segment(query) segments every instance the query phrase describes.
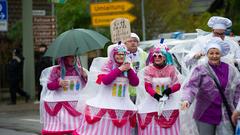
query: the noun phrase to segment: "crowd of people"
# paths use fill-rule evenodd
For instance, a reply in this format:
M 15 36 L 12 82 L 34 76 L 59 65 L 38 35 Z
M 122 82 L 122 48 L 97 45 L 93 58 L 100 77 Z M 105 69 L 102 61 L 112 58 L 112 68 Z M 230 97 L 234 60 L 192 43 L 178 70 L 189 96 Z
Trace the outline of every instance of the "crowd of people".
M 225 30 L 232 25 L 232 21 L 224 17 L 214 16 L 208 20 L 208 26 L 212 28 L 212 33 L 205 36 L 198 37 L 191 51 L 181 60 L 185 62 L 189 71 L 187 76 L 183 76 L 175 66 L 170 50 L 164 42 L 159 42 L 150 49 L 148 53 L 139 48 L 140 39 L 137 34 L 132 33 L 128 39 L 109 46 L 108 51 L 108 57 L 99 57 L 94 59 L 89 71 L 83 68 L 78 57 L 73 55 L 65 56 L 58 58 L 58 65 L 46 68 L 42 72 L 40 79 L 42 88 L 40 103 L 40 112 L 42 127 L 42 134 L 47 135 L 62 134 L 85 135 L 89 134 L 98 135 L 172 135 L 178 135 L 182 134 L 187 135 L 240 135 L 240 123 L 237 125 L 240 114 L 240 77 L 239 72 L 235 66 L 240 64 L 240 49 L 238 44 L 224 35 Z

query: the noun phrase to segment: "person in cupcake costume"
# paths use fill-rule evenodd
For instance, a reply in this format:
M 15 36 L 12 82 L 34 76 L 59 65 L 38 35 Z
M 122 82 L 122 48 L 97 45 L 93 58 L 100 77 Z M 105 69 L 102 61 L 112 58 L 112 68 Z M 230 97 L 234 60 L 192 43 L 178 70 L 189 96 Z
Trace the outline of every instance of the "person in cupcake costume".
M 138 90 L 137 100 L 138 110 L 138 131 L 139 135 L 179 135 L 180 130 L 179 119 L 179 105 L 180 101 L 177 97 L 179 94 L 178 90 L 180 89 L 180 86 L 177 69 L 172 65 L 173 63 L 171 54 L 167 51 L 169 50 L 166 45 L 162 44 L 157 44 L 151 49 L 149 53 L 148 60 L 149 65 L 140 71 L 139 76 L 141 76 L 141 71 L 144 79 L 142 84 L 145 86 L 141 89 L 141 86 Z
M 110 56 L 105 59 L 106 63 L 100 61 L 97 65 L 104 63 L 98 75 L 96 82 L 97 85 L 95 89 L 90 87 L 86 86 L 86 92 L 96 91 L 94 96 L 86 100 L 85 104 L 85 108 L 84 112 L 85 118 L 83 122 L 79 128 L 75 131 L 74 135 L 85 135 L 89 134 L 110 135 L 131 135 L 131 128 L 135 127 L 136 121 L 135 116 L 137 109 L 133 102 L 131 101 L 128 90 L 129 85 L 136 86 L 139 84 L 139 80 L 135 71 L 131 68 L 130 64 L 126 59 L 126 55 L 127 51 L 124 44 L 120 43 L 110 50 Z M 94 68 L 92 63 L 89 74 L 94 74 L 91 69 L 95 69 Z M 97 60 L 99 59 L 97 57 L 93 62 Z M 89 86 L 93 86 L 93 84 Z
M 71 133 L 78 127 L 82 120 L 83 116 L 81 112 L 77 111 L 76 107 L 79 97 L 79 96 L 87 81 L 87 75 L 85 70 L 81 67 L 80 63 L 80 59 L 78 57 L 70 55 L 71 56 L 65 56 L 58 59 L 58 65 L 47 68 L 43 71 L 40 78 L 40 82 L 43 88 L 41 95 L 40 106 L 40 114 L 42 125 L 42 135 L 62 135 Z

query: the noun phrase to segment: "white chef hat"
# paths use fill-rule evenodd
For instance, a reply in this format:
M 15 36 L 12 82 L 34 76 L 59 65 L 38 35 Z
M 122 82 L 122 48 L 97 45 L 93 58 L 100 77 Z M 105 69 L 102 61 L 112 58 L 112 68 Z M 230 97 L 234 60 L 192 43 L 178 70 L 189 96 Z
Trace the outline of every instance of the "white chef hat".
M 205 54 L 206 52 L 206 55 L 209 50 L 210 49 L 215 48 L 220 50 L 222 56 L 223 56 L 227 55 L 230 50 L 230 45 L 226 42 L 221 39 L 222 38 L 216 37 L 211 38 L 206 44 L 205 47 Z
M 208 26 L 212 28 L 213 29 L 224 29 L 224 30 L 232 26 L 232 21 L 230 19 L 223 17 L 218 16 L 214 16 L 210 18 L 208 22 Z
M 135 33 L 131 33 L 130 37 L 132 38 L 136 38 L 139 43 L 140 41 L 140 40 L 139 36 Z

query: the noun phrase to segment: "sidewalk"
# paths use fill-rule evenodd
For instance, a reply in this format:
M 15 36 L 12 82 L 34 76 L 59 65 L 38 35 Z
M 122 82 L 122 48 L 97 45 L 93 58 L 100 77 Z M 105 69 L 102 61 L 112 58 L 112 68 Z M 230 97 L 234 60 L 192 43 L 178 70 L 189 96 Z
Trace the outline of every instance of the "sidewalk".
M 34 104 L 34 103 L 30 101 L 31 102 L 26 103 L 23 101 L 17 101 L 17 104 L 15 105 L 7 105 L 7 103 L 5 102 L 0 102 L 0 106 L 1 110 L 0 108 L 0 113 L 3 112 L 12 112 L 27 111 L 39 111 L 39 104 Z
M 19 132 L 19 133 L 23 132 L 35 134 L 40 134 L 41 128 L 41 126 L 39 118 L 39 104 L 35 104 L 32 102 L 26 103 L 22 100 L 18 100 L 16 105 L 7 105 L 7 103 L 3 102 L 0 103 L 0 127 L 1 129 L 10 130 L 14 130 Z

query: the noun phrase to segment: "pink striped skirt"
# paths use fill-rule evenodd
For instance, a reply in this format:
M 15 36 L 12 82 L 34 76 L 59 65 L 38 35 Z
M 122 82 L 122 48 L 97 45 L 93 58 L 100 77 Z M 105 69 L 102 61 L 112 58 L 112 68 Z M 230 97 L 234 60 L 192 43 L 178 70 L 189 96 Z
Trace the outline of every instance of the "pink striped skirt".
M 131 130 L 134 126 L 135 128 L 136 120 L 136 112 L 124 110 L 116 110 L 108 109 L 96 108 L 88 106 L 87 108 L 86 106 L 86 111 L 85 118 L 81 124 L 80 128 L 76 129 L 73 134 L 76 135 L 131 135 Z
M 179 111 L 174 110 L 176 111 L 171 111 L 171 113 L 166 113 L 168 111 L 165 111 L 165 115 L 165 116 L 162 115 L 158 116 L 157 112 L 150 113 L 144 114 L 138 114 L 138 134 L 141 135 L 179 135 L 180 133 L 180 126 Z
M 71 133 L 80 126 L 81 123 L 83 119 L 83 115 L 79 112 L 76 109 L 77 101 L 65 101 L 61 102 L 44 102 L 43 117 L 43 126 L 42 133 L 43 135 L 47 135 L 62 134 Z

